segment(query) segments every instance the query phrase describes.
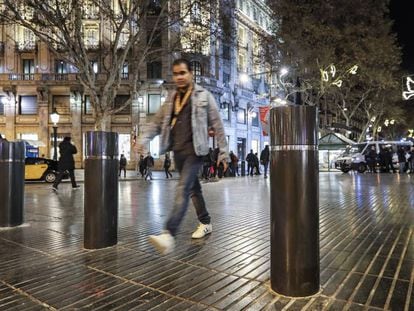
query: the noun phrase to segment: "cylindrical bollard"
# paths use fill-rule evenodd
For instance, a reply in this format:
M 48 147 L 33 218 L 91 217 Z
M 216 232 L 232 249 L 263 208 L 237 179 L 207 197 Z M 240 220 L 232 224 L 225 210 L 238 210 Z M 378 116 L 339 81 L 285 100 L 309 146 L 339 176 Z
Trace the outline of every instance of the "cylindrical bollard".
M 85 177 L 84 216 L 84 247 L 88 249 L 97 249 L 111 246 L 117 244 L 118 208 L 118 134 L 113 132 L 94 131 L 86 133 Z
M 320 284 L 319 267 L 319 189 L 317 135 L 318 124 L 317 119 L 317 108 L 312 106 L 287 105 L 272 108 L 270 114 L 271 148 L 271 268 L 271 288 L 276 292 L 287 296 L 300 297 L 312 295 L 318 292 Z
M 2 194 L 0 200 L 0 227 L 9 227 L 21 225 L 23 221 L 24 189 L 25 161 L 25 147 L 24 142 L 11 142 L 1 139 L 0 140 L 0 188 Z
M 241 176 L 245 176 L 246 171 L 245 162 L 243 159 L 241 162 Z

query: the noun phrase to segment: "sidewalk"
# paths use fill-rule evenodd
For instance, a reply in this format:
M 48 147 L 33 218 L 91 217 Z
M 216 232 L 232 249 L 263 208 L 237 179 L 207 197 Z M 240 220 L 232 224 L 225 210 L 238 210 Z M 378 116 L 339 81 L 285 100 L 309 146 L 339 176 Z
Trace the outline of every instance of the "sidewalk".
M 414 310 L 414 176 L 394 174 L 358 174 L 320 173 L 320 248 L 321 292 L 312 297 L 294 299 L 277 295 L 270 290 L 269 277 L 270 256 L 269 181 L 261 176 L 226 178 L 214 183 L 203 184 L 203 190 L 212 219 L 213 233 L 202 240 L 191 240 L 191 234 L 198 223 L 191 205 L 177 237 L 177 247 L 172 254 L 162 257 L 148 244 L 148 235 L 160 233 L 171 209 L 177 181 L 164 179 L 161 175 L 151 182 L 134 179 L 119 183 L 119 233 L 117 246 L 98 250 L 83 249 L 83 204 L 84 186 L 78 191 L 72 191 L 70 184 L 62 184 L 56 195 L 43 183 L 25 184 L 25 225 L 0 231 L 0 310 L 275 310 Z

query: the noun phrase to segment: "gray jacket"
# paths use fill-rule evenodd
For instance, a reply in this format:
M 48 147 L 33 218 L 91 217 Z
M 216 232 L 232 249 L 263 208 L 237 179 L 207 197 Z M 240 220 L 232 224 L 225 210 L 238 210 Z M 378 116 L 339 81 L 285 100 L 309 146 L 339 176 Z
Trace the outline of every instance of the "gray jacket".
M 201 156 L 208 154 L 209 150 L 209 142 L 208 129 L 212 127 L 215 129 L 215 136 L 217 144 L 220 150 L 219 161 L 224 160 L 228 160 L 227 147 L 227 143 L 222 122 L 221 117 L 218 111 L 216 102 L 212 94 L 199 85 L 194 84 L 194 89 L 191 98 L 192 108 L 191 115 L 191 119 L 193 139 L 193 144 L 196 155 Z M 177 91 L 173 91 L 168 97 L 165 102 L 158 111 L 149 125 L 145 128 L 144 133 L 140 136 L 138 144 L 146 146 L 155 136 L 160 135 L 160 155 L 171 150 L 171 119 L 173 108 L 173 102 Z

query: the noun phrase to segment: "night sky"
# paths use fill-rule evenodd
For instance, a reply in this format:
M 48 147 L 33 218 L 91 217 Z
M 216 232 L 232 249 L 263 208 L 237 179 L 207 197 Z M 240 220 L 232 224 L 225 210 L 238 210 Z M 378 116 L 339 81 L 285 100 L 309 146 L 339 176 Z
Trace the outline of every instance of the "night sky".
M 413 12 L 408 6 L 409 1 L 399 0 L 391 0 L 390 7 L 391 13 L 391 17 L 394 21 L 394 29 L 395 33 L 397 33 L 400 45 L 403 49 L 403 62 L 402 66 L 404 70 L 408 71 L 408 73 L 414 74 L 414 45 L 412 25 L 413 25 Z

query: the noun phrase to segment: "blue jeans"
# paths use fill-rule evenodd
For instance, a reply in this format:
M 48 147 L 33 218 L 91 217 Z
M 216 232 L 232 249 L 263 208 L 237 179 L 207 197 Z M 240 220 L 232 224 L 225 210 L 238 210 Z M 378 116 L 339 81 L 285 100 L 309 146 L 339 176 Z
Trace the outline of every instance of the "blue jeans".
M 177 234 L 178 228 L 184 217 L 188 207 L 190 196 L 194 205 L 199 221 L 204 224 L 210 224 L 210 217 L 205 205 L 205 202 L 203 197 L 200 183 L 198 179 L 198 174 L 203 164 L 202 157 L 197 156 L 193 153 L 191 154 L 175 152 L 174 155 L 175 165 L 180 175 L 180 177 L 176 192 L 173 209 L 166 224 L 166 229 L 174 236 Z

